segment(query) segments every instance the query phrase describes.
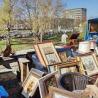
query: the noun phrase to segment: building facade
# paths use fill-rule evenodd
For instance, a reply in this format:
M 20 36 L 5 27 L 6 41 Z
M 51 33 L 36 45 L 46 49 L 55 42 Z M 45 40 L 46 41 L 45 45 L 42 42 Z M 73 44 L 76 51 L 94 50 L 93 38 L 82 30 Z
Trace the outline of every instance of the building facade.
M 73 19 L 74 21 L 74 30 L 81 32 L 83 32 L 84 28 L 84 23 L 86 22 L 87 16 L 87 12 L 86 8 L 77 8 L 73 9 L 69 9 L 65 11 L 65 17 L 68 19 Z
M 69 9 L 64 12 L 66 12 L 65 15 L 66 13 L 66 18 L 68 18 L 82 21 L 86 21 L 87 13 L 87 12 L 86 8 L 76 8 L 74 9 Z

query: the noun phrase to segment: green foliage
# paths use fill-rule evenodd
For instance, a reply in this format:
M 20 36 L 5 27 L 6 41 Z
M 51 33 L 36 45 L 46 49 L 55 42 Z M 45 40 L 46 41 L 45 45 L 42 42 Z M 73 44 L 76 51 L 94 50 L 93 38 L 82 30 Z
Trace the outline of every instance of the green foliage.
M 61 35 L 63 34 L 57 33 L 51 35 L 47 34 L 43 36 L 43 40 L 51 40 L 59 42 L 61 39 Z
M 0 52 L 2 52 L 3 51 L 5 47 L 5 42 L 6 44 L 5 40 L 1 40 L 3 41 L 0 41 Z
M 12 52 L 13 50 L 14 52 L 22 49 L 31 49 L 33 44 L 33 43 L 32 39 L 30 39 L 31 44 L 30 42 L 29 44 L 27 39 L 26 41 L 24 38 L 24 40 L 20 39 L 21 40 L 17 39 L 12 39 L 11 42 L 12 46 L 11 44 L 12 48 Z M 1 40 L 0 43 L 0 54 L 3 50 L 4 52 L 4 50 L 6 46 L 6 40 Z M 25 41 L 25 44 L 24 42 Z M 31 42 L 31 41 L 32 41 L 32 42 Z

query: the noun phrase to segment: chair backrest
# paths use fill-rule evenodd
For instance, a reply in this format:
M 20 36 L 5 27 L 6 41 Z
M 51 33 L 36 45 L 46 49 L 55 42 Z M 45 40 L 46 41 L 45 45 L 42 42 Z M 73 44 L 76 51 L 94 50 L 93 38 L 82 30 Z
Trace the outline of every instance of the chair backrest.
M 67 72 L 69 73 L 64 73 L 64 74 L 60 76 L 59 81 L 60 86 L 64 89 L 71 91 L 76 90 L 82 90 L 86 88 L 86 86 L 89 82 L 89 77 L 85 75 L 79 73 L 73 72 Z

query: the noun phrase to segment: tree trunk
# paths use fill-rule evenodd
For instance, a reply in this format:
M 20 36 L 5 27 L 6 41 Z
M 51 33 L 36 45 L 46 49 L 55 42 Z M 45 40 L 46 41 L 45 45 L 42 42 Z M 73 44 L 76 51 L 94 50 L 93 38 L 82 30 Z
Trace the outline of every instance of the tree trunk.
M 44 42 L 43 41 L 43 33 L 41 31 L 40 36 L 40 43 Z

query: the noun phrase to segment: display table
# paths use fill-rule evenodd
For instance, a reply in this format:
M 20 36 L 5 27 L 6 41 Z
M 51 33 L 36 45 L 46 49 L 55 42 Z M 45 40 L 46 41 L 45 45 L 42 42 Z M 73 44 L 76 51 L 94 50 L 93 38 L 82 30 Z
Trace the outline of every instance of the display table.
M 3 98 L 8 98 L 9 95 L 3 86 L 0 86 L 0 98 L 5 97 Z

